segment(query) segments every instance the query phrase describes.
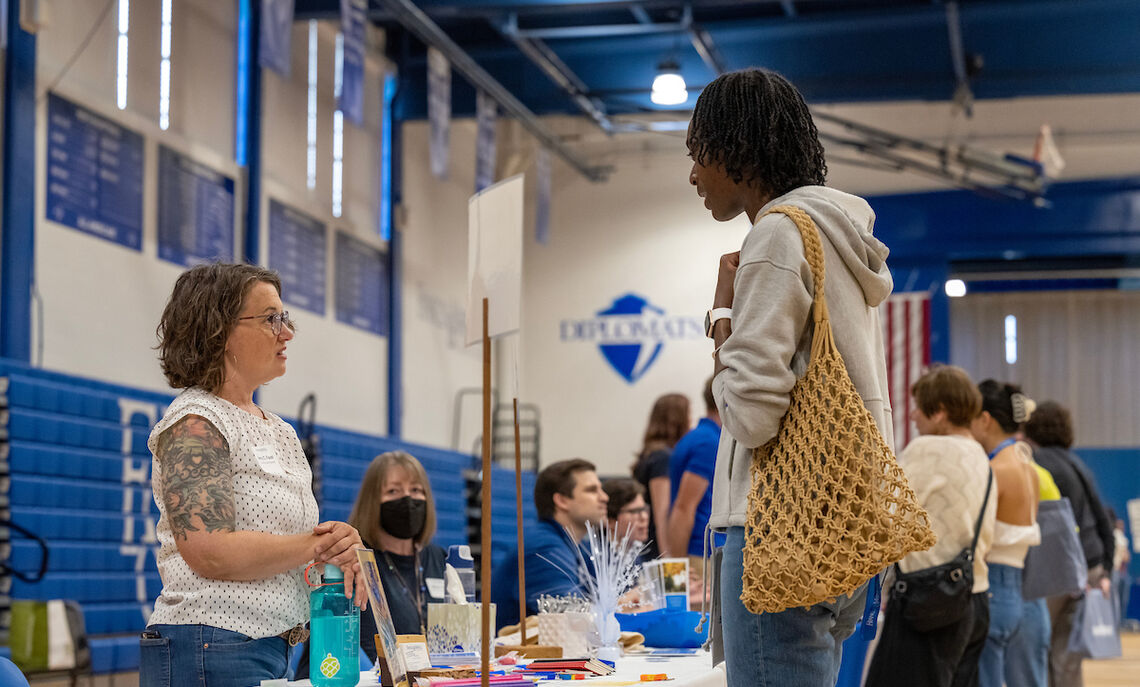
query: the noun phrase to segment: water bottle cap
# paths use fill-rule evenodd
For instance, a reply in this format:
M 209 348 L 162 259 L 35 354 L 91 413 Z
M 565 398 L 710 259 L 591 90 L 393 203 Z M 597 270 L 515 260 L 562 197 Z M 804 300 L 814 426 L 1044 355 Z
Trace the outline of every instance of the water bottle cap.
M 330 564 L 325 564 L 323 573 L 322 574 L 322 581 L 326 583 L 341 581 L 344 579 L 343 573 L 336 565 Z
M 473 559 L 468 545 L 450 545 L 448 553 L 447 562 L 457 569 L 473 567 Z

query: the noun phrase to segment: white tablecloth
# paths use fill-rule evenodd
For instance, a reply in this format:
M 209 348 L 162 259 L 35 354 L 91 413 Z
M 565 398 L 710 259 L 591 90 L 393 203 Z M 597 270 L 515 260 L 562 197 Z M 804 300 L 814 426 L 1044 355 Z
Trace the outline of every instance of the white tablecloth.
M 560 680 L 539 682 L 540 685 L 574 685 L 604 687 L 633 682 L 637 684 L 654 685 L 658 687 L 725 687 L 726 679 L 723 666 L 711 667 L 711 658 L 707 651 L 688 656 L 668 657 L 655 657 L 651 655 L 639 655 L 625 656 L 618 660 L 615 674 L 570 682 Z M 379 684 L 378 676 L 370 672 L 362 672 L 358 687 L 375 687 Z M 671 681 L 664 683 L 649 682 L 643 683 L 638 682 L 642 674 L 667 674 Z M 291 687 L 311 687 L 309 679 L 286 683 Z

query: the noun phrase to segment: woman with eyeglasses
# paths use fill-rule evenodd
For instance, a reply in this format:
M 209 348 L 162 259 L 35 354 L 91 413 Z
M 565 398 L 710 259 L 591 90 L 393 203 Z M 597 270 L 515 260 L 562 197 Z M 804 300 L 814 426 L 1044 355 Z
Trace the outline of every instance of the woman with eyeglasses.
M 256 389 L 285 373 L 288 347 L 296 328 L 282 304 L 278 274 L 254 265 L 211 264 L 194 267 L 178 277 L 157 329 L 159 360 L 170 386 L 182 390 L 150 434 L 154 496 L 159 509 L 157 561 L 163 587 L 141 640 L 140 684 L 156 687 L 217 684 L 251 685 L 285 677 L 291 648 L 304 639 L 309 610 L 304 570 L 309 561 L 333 564 L 343 570 L 346 588 L 363 607 L 367 597 L 353 549 L 362 545 L 358 531 L 344 522 L 319 522 L 310 469 L 294 429 L 280 418 L 253 402 Z
M 609 498 L 607 505 L 607 519 L 614 536 L 620 539 L 628 533 L 632 540 L 645 543 L 649 537 L 650 509 L 644 498 L 645 488 L 632 478 L 614 478 L 606 480 L 603 484 L 603 489 Z

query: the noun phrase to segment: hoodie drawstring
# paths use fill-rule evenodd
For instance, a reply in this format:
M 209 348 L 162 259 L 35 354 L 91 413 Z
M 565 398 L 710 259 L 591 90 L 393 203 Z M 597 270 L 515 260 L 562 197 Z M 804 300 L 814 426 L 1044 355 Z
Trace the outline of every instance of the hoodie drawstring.
M 705 624 L 710 615 L 710 607 L 713 601 L 711 597 L 711 579 L 708 573 L 711 556 L 710 552 L 713 536 L 713 531 L 707 522 L 702 539 L 702 585 L 701 589 L 703 602 L 700 620 L 694 631 L 698 633 L 703 632 Z M 707 649 L 711 646 L 712 633 L 710 628 L 709 636 L 702 648 Z

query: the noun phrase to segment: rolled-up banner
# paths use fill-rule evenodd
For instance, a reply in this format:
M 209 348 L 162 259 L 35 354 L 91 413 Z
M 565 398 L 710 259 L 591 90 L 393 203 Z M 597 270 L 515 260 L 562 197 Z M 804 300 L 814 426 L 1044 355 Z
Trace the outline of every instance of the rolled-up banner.
M 338 109 L 343 113 L 344 117 L 358 126 L 362 126 L 364 118 L 363 105 L 363 88 L 365 49 L 365 29 L 367 0 L 341 0 L 341 17 L 343 44 L 341 67 L 341 88 L 338 97 Z
M 494 100 L 483 92 L 478 90 L 476 102 L 477 127 L 475 193 L 481 191 L 494 183 L 494 179 L 496 159 L 496 130 L 497 106 Z
M 551 197 L 551 161 L 549 151 L 543 147 L 539 147 L 536 156 L 535 165 L 536 195 L 535 238 L 538 243 L 543 245 L 547 244 L 549 237 L 550 207 Z
M 260 65 L 278 72 L 283 78 L 289 78 L 291 73 L 291 37 L 295 3 L 294 0 L 261 0 L 261 16 L 258 59 Z
M 449 132 L 451 112 L 451 75 L 450 64 L 445 55 L 434 47 L 429 47 L 427 56 L 428 68 L 428 116 L 430 128 L 429 149 L 430 161 L 432 173 L 437 179 L 444 180 L 448 177 L 449 155 Z

